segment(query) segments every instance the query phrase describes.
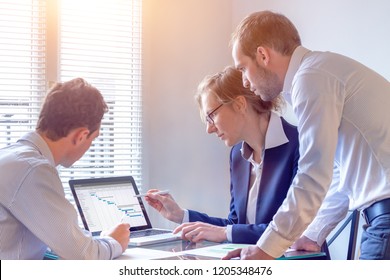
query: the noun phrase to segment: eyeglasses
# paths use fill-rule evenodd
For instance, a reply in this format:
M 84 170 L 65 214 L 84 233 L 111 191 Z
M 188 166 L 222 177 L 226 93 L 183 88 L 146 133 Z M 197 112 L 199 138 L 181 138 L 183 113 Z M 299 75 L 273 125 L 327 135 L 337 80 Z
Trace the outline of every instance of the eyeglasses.
M 222 104 L 221 104 L 214 109 L 209 113 L 206 116 L 206 122 L 210 125 L 214 125 L 215 123 L 214 124 L 214 120 L 213 118 L 216 111 L 221 108 L 224 104 L 223 102 Z

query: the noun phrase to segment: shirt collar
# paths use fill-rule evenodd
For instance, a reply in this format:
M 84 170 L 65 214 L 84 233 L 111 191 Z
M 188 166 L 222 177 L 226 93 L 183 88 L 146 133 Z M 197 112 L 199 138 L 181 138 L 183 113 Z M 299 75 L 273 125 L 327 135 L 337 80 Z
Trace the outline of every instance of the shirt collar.
M 268 149 L 283 145 L 289 141 L 284 131 L 281 118 L 277 113 L 271 111 L 270 119 L 267 130 L 265 140 L 265 150 Z M 241 153 L 243 158 L 249 161 L 252 160 L 253 150 L 246 142 L 242 142 Z
M 303 58 L 310 50 L 307 49 L 301 46 L 298 46 L 294 51 L 291 58 L 285 78 L 282 93 L 285 99 L 291 104 L 291 99 L 290 97 L 293 80 L 295 76 L 295 75 L 299 68 L 303 59 Z
M 43 138 L 35 131 L 26 134 L 17 141 L 20 142 L 25 141 L 31 143 L 29 144 L 33 146 L 43 155 L 55 168 L 55 164 L 54 159 L 52 153 L 49 147 Z

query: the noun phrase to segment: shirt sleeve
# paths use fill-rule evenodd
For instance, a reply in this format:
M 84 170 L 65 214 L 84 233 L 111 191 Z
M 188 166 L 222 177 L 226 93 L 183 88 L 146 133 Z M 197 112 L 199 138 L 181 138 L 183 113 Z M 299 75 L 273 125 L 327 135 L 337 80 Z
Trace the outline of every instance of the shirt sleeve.
M 233 242 L 232 233 L 232 227 L 234 226 L 230 225 L 227 225 L 226 227 L 226 231 L 227 241 L 229 242 Z
M 188 209 L 184 209 L 184 213 L 182 222 L 180 223 L 186 223 L 190 221 L 189 218 L 189 213 Z
M 321 246 L 325 241 L 327 237 L 330 233 L 337 225 L 347 215 L 349 208 L 349 198 L 345 194 L 338 191 L 339 183 L 339 169 L 335 164 L 332 183 L 326 196 L 314 220 L 313 221 L 304 232 L 303 234 L 310 239 L 317 242 L 317 244 Z
M 338 138 L 338 128 L 341 121 L 343 105 L 343 85 L 333 76 L 315 69 L 296 74 L 293 82 L 292 99 L 292 106 L 298 121 L 298 126 L 300 149 L 300 158 L 298 164 L 298 170 L 286 198 L 267 229 L 257 243 L 262 250 L 273 257 L 280 257 L 285 251 L 303 232 L 316 216 L 332 180 L 334 159 Z
M 111 237 L 97 238 L 92 237 L 90 233 L 79 227 L 77 213 L 74 207 L 65 197 L 64 190 L 56 169 L 52 166 L 48 164 L 42 164 L 32 169 L 26 176 L 16 195 L 14 202 L 11 207 L 13 214 L 38 238 L 43 242 L 62 259 L 112 259 L 117 257 L 123 253 L 120 244 Z

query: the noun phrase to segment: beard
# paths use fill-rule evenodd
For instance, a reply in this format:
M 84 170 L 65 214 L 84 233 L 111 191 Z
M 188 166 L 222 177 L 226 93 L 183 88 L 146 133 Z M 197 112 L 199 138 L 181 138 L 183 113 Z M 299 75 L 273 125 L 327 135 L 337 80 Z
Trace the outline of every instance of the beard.
M 256 62 L 257 66 L 257 73 L 254 85 L 255 87 L 254 93 L 260 96 L 263 101 L 271 101 L 277 97 L 281 92 L 283 88 L 283 85 L 276 73 L 272 72 L 269 70 L 263 67 Z

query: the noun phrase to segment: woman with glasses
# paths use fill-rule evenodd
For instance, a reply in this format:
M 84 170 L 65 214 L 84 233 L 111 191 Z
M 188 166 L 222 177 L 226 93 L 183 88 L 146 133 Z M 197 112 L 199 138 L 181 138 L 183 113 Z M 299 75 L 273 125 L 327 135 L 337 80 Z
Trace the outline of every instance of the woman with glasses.
M 241 72 L 231 67 L 227 67 L 224 71 L 207 77 L 200 83 L 196 97 L 199 106 L 201 117 L 205 122 L 208 134 L 214 134 L 222 140 L 226 146 L 232 147 L 230 157 L 231 182 L 230 189 L 231 195 L 230 212 L 227 218 L 212 217 L 200 212 L 181 208 L 169 194 L 161 195 L 155 194 L 158 190 L 149 190 L 146 201 L 166 218 L 181 225 L 176 228 L 174 232 L 182 231 L 182 238 L 196 242 L 206 240 L 211 241 L 255 244 L 264 231 L 284 199 L 296 172 L 299 155 L 298 134 L 296 127 L 288 123 L 275 112 L 280 109 L 281 100 L 277 99 L 267 102 L 263 101 L 249 89 L 243 87 Z

